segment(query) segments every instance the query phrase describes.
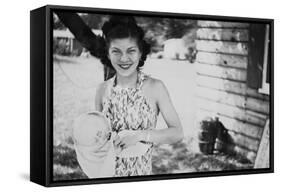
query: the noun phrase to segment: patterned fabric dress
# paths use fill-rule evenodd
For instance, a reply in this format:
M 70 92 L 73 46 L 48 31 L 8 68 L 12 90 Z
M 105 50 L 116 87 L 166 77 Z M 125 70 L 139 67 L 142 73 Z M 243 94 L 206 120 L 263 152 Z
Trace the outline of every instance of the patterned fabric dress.
M 123 88 L 118 85 L 116 81 L 116 76 L 110 79 L 109 82 L 106 96 L 103 101 L 103 112 L 110 123 L 112 128 L 112 131 L 118 133 L 124 130 L 141 130 L 154 129 L 156 125 L 157 119 L 157 112 L 155 108 L 149 102 L 143 93 L 142 88 L 143 83 L 148 76 L 141 72 L 138 72 L 137 86 L 134 88 Z M 152 171 L 152 165 L 151 160 L 153 145 L 152 143 L 146 143 L 150 145 L 148 149 L 143 155 L 134 157 L 116 157 L 116 167 L 115 176 L 128 176 L 147 175 L 151 175 Z

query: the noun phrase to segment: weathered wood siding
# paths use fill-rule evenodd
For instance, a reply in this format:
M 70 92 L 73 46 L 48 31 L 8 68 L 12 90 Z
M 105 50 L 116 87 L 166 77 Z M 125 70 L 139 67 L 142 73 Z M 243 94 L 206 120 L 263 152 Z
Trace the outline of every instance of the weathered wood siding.
M 256 90 L 249 88 L 246 83 L 247 81 L 248 56 L 249 52 L 249 24 L 245 23 L 205 21 L 198 21 L 197 40 L 196 39 L 198 53 L 196 61 L 197 77 L 197 119 L 199 121 L 206 116 L 217 116 L 228 130 L 235 144 L 234 150 L 248 158 L 253 162 L 256 156 L 266 120 L 269 115 L 269 97 L 260 93 Z

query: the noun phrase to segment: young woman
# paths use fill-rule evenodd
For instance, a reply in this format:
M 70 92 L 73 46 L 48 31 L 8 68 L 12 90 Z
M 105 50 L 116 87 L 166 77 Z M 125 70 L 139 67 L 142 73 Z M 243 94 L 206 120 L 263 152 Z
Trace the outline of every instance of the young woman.
M 104 41 L 104 49 L 102 52 L 101 62 L 115 71 L 115 76 L 101 84 L 97 90 L 95 101 L 96 109 L 104 114 L 110 123 L 112 131 L 117 135 L 114 139 L 114 145 L 116 150 L 123 151 L 127 149 L 140 150 L 144 154 L 134 156 L 131 150 L 131 155 L 116 155 L 116 163 L 115 176 L 152 175 L 152 169 L 151 156 L 152 154 L 153 144 L 168 144 L 180 141 L 183 137 L 183 133 L 181 123 L 170 98 L 168 91 L 162 81 L 151 77 L 143 73 L 141 69 L 150 50 L 150 46 L 144 41 L 144 32 L 136 23 L 135 19 L 131 17 L 114 16 L 102 26 Z M 167 129 L 155 130 L 157 119 L 159 113 L 161 113 L 168 127 Z M 140 143 L 146 145 L 146 148 L 134 148 L 134 146 L 140 146 Z

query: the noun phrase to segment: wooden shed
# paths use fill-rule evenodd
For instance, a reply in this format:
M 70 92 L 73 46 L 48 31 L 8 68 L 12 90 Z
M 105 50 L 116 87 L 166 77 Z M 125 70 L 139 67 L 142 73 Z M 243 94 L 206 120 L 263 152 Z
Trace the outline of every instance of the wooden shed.
M 196 61 L 197 81 L 197 120 L 199 121 L 207 116 L 218 117 L 219 119 L 228 130 L 229 134 L 233 140 L 233 149 L 236 153 L 244 156 L 253 162 L 255 161 L 263 133 L 266 122 L 270 114 L 269 78 L 270 61 L 269 30 L 268 25 L 231 22 L 203 21 L 198 21 L 198 26 L 196 42 L 198 52 Z

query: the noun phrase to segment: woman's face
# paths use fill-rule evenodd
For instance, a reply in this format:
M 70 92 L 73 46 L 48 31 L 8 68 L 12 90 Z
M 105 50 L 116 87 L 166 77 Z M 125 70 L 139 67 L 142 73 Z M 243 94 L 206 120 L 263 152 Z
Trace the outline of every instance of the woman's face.
M 132 38 L 122 38 L 120 39 L 115 39 L 111 40 L 109 47 L 108 53 L 108 57 L 117 73 L 118 74 L 122 76 L 129 76 L 135 72 L 136 72 L 138 64 L 142 54 L 138 46 L 136 39 Z

